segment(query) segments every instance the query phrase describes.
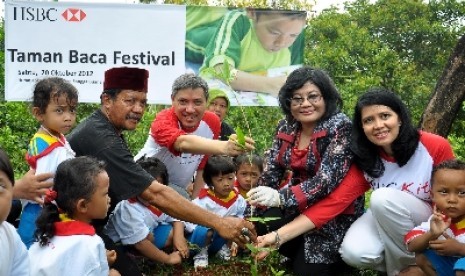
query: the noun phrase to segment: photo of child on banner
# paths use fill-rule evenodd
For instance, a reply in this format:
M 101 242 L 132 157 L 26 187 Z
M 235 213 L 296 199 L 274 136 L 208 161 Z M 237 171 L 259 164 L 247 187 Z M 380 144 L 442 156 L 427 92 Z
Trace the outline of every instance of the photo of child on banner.
M 230 98 L 232 105 L 238 105 L 237 100 L 242 105 L 277 105 L 276 95 L 286 79 L 287 75 L 303 63 L 304 37 L 304 29 L 306 25 L 307 15 L 305 11 L 298 11 L 263 9 L 234 9 L 200 6 L 188 6 L 186 17 L 186 69 L 198 73 L 207 80 L 209 85 L 215 88 L 221 88 Z

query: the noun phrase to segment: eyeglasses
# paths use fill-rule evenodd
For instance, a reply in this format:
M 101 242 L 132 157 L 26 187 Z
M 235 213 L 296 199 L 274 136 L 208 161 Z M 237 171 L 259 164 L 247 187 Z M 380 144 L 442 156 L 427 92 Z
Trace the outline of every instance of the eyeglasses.
M 134 98 L 129 98 L 125 99 L 121 98 L 121 101 L 128 107 L 134 107 L 137 103 L 141 108 L 145 109 L 148 105 L 147 100 L 137 100 Z
M 304 103 L 305 99 L 311 103 L 312 104 L 314 104 L 318 102 L 322 99 L 322 95 L 318 94 L 308 94 L 306 98 L 299 96 L 295 96 L 290 99 L 291 104 L 295 106 L 300 105 L 301 105 Z

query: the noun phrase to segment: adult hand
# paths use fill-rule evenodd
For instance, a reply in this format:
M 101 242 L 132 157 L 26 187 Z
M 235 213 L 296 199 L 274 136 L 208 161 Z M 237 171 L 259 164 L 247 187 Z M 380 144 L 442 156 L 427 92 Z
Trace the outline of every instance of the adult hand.
M 214 230 L 218 231 L 219 235 L 228 240 L 235 242 L 240 247 L 244 248 L 247 243 L 251 242 L 255 242 L 257 237 L 255 229 L 253 224 L 249 221 L 240 218 L 234 217 L 223 217 L 219 223 L 218 227 Z M 244 235 L 244 231 L 242 230 L 249 229 L 245 231 L 249 236 Z
M 246 151 L 250 151 L 255 149 L 254 147 L 254 143 L 255 143 L 253 139 L 249 137 L 245 137 L 245 145 L 241 145 L 238 141 L 237 136 L 236 134 L 231 134 L 228 141 L 226 143 L 225 154 L 229 156 L 236 156 Z
M 15 181 L 15 185 L 13 188 L 13 194 L 14 198 L 19 199 L 24 199 L 33 200 L 40 204 L 43 204 L 43 200 L 42 197 L 48 189 L 52 187 L 53 183 L 52 179 L 53 175 L 52 173 L 46 173 L 35 175 L 35 169 L 31 169 L 20 179 Z
M 258 205 L 270 207 L 277 207 L 281 205 L 279 193 L 278 191 L 272 188 L 265 186 L 259 186 L 254 188 L 253 188 L 248 192 L 247 193 L 247 200 L 250 204 L 254 206 Z
M 257 237 L 257 243 L 256 247 L 259 248 L 263 248 L 273 246 L 277 245 L 276 244 L 276 235 L 272 232 L 265 235 Z M 268 256 L 270 251 L 268 250 L 259 250 L 257 254 L 256 253 L 256 258 L 259 260 L 261 260 L 267 257 Z

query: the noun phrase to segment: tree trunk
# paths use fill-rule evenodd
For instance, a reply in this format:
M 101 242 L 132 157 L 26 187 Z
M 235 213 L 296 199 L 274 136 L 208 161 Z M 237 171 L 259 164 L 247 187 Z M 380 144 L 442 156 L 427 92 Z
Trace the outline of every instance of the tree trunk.
M 453 122 L 457 114 L 461 107 L 465 97 L 465 35 L 463 35 L 458 42 L 447 64 L 441 77 L 438 82 L 430 100 L 421 118 L 420 125 L 423 130 L 441 135 L 441 136 L 446 137 L 450 131 Z

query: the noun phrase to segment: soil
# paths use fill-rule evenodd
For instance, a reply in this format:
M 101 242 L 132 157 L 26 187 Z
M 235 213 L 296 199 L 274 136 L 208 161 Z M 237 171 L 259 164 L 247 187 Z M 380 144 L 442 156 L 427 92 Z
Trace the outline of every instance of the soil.
M 251 276 L 251 266 L 246 259 L 234 259 L 228 262 L 223 261 L 216 259 L 210 260 L 209 267 L 195 271 L 192 262 L 185 262 L 184 264 L 173 266 L 150 263 L 146 261 L 138 264 L 146 276 L 171 275 L 176 276 L 180 275 L 205 276 L 232 276 L 230 275 L 239 276 L 244 275 Z M 258 275 L 263 276 L 269 276 L 273 275 L 269 267 L 265 263 L 261 263 L 258 268 Z M 284 270 L 284 268 L 275 269 L 278 270 Z M 291 273 L 287 273 L 284 275 L 292 275 Z

